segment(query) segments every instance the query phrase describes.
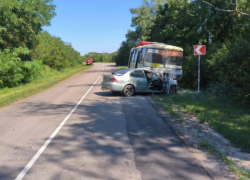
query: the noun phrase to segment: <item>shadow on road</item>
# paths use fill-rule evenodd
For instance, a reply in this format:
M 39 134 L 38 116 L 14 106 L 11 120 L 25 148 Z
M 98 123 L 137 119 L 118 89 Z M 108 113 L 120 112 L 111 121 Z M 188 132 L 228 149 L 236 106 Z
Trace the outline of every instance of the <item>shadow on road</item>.
M 65 171 L 60 174 L 60 178 L 69 173 L 88 179 L 123 180 L 134 176 L 130 173 L 135 171 L 133 167 L 134 162 L 141 175 L 143 180 L 160 180 L 173 179 L 177 180 L 210 179 L 204 170 L 200 167 L 198 162 L 192 157 L 183 144 L 174 134 L 172 130 L 164 123 L 149 104 L 143 97 L 139 96 L 132 98 L 117 97 L 110 92 L 97 92 L 96 95 L 100 97 L 106 97 L 93 100 L 86 100 L 78 108 L 63 128 L 50 144 L 47 151 L 43 155 L 44 162 L 37 161 L 38 169 L 45 162 Z M 66 102 L 63 104 L 57 104 L 30 103 L 25 105 L 28 113 L 35 112 L 39 114 L 54 115 L 64 112 L 70 112 L 74 105 Z M 51 174 L 50 179 L 56 174 Z M 51 109 L 55 112 L 51 114 Z
M 92 84 L 81 84 L 79 85 L 74 85 L 66 86 L 70 88 L 77 87 L 90 87 L 94 85 Z M 101 87 L 101 84 L 96 84 L 93 86 L 97 86 Z
M 100 92 L 95 92 L 94 94 L 98 96 L 105 97 L 115 97 L 117 96 L 124 97 L 121 92 L 119 93 L 120 92 L 114 93 L 110 91 L 102 91 Z M 150 93 L 136 93 L 135 96 L 129 97 L 125 97 L 128 98 L 134 98 L 138 96 L 148 96 L 152 94 Z

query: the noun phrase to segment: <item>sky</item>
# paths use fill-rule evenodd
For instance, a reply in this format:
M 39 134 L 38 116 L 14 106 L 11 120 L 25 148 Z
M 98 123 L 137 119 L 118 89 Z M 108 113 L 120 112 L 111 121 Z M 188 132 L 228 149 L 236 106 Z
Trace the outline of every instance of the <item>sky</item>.
M 50 25 L 42 28 L 47 31 L 52 35 L 61 38 L 64 42 L 71 43 L 74 49 L 81 53 L 82 56 L 90 52 L 96 52 L 100 53 L 105 52 L 109 53 L 116 52 L 120 46 L 123 40 L 127 40 L 125 36 L 128 29 L 134 29 L 130 27 L 132 15 L 129 10 L 131 8 L 137 8 L 142 4 L 143 0 L 54 0 L 53 4 L 57 6 L 55 11 L 57 15 L 53 18 Z

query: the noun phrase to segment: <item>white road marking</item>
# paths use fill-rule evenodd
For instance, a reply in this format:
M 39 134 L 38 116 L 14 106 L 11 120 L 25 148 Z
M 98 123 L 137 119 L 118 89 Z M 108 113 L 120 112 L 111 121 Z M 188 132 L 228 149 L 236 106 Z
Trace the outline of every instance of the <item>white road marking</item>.
M 53 139 L 63 126 L 74 112 L 85 98 L 92 89 L 99 79 L 103 73 L 104 71 L 104 67 L 103 65 L 103 70 L 102 72 L 94 83 L 90 88 L 80 100 L 77 104 L 71 111 L 67 116 L 61 123 L 53 133 L 47 140 L 44 144 L 35 155 L 29 162 L 25 167 L 19 174 L 16 178 L 15 180 L 21 180 L 26 174 L 33 165 L 43 152 Z

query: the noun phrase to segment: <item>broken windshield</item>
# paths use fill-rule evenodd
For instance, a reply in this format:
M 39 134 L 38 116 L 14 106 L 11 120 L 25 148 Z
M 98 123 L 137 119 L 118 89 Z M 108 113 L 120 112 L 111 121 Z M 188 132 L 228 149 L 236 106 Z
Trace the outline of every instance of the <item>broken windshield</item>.
M 148 63 L 150 63 L 163 64 L 164 60 L 164 52 L 166 51 L 159 49 L 147 49 L 147 52 L 146 53 L 144 62 L 147 64 Z
M 144 61 L 144 65 L 146 66 L 150 66 L 150 64 L 158 64 L 161 66 L 159 67 L 164 67 L 164 62 L 165 64 L 165 66 L 172 65 L 178 66 L 182 66 L 182 62 L 183 52 L 175 51 L 166 50 L 158 49 L 147 49 Z M 166 58 L 165 55 L 165 51 L 166 53 Z M 164 58 L 165 56 L 165 60 Z
M 173 51 L 167 51 L 166 56 L 167 54 L 165 62 L 166 67 L 167 65 L 171 65 L 182 66 L 182 64 L 183 52 Z

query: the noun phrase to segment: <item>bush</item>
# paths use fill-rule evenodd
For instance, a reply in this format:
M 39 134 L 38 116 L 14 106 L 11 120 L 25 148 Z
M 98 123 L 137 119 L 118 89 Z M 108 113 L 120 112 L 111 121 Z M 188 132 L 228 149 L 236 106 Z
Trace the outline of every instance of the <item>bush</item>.
M 40 69 L 44 67 L 43 66 L 40 62 L 36 61 L 23 61 L 21 60 L 20 56 L 29 54 L 29 50 L 26 48 L 19 47 L 21 48 L 15 48 L 14 50 L 6 49 L 1 52 L 0 50 L 0 88 L 7 87 L 12 87 L 16 86 L 21 83 L 24 83 L 29 82 L 38 76 L 39 76 Z
M 31 55 L 36 59 L 41 60 L 43 64 L 47 65 L 52 68 L 59 70 L 70 67 L 73 67 L 78 64 L 82 62 L 82 58 L 79 52 L 75 51 L 71 45 L 62 41 L 60 38 L 51 36 L 48 32 L 45 31 L 38 36 L 39 43 L 38 46 L 31 51 Z
M 226 43 L 211 57 L 211 66 L 213 67 L 211 77 L 212 81 L 211 81 L 209 90 L 218 93 L 223 94 L 237 101 L 246 103 L 250 105 L 250 46 L 250 42 L 241 38 L 237 38 L 234 42 Z

